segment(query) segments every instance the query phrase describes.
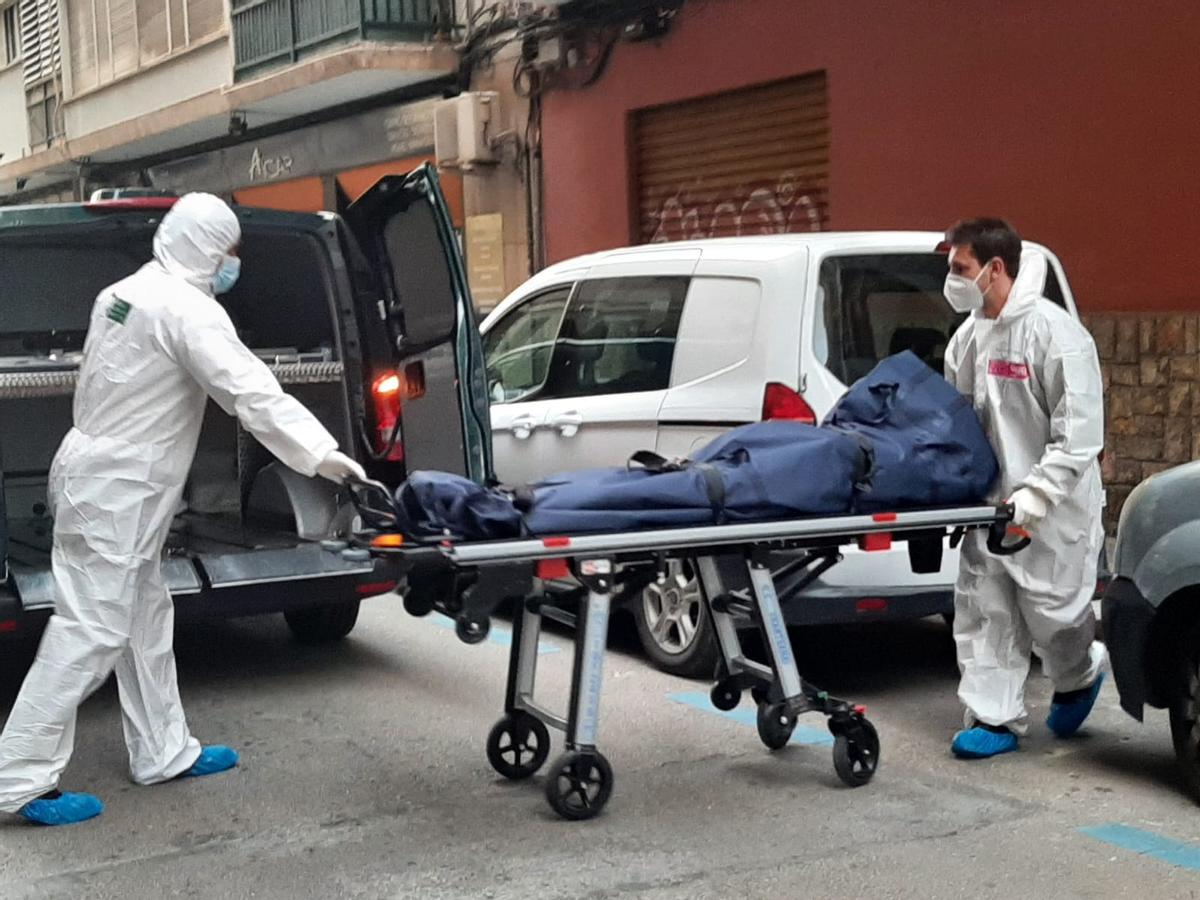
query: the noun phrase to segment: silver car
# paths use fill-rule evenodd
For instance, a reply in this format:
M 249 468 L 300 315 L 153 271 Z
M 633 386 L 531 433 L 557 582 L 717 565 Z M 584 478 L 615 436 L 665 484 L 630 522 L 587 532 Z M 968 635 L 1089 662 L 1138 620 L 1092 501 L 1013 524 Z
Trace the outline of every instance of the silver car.
M 1114 576 L 1103 599 L 1103 626 L 1123 709 L 1141 722 L 1145 705 L 1168 709 L 1176 755 L 1188 789 L 1200 801 L 1200 560 L 1200 461 L 1169 470 L 1144 481 L 1131 495 L 1121 514 L 1113 566 Z

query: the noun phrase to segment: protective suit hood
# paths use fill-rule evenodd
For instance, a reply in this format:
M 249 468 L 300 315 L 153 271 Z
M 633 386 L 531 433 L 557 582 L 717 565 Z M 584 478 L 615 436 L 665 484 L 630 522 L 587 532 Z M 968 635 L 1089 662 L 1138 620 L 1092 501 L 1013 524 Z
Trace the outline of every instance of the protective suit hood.
M 240 242 L 241 230 L 236 216 L 226 203 L 214 195 L 203 193 L 189 193 L 181 198 L 164 217 L 157 230 L 153 243 L 155 260 L 168 274 L 181 278 L 208 294 L 212 294 L 212 278 L 225 254 Z
M 1004 320 L 1018 316 L 1029 310 L 1044 294 L 1048 268 L 1047 258 L 1040 250 L 1026 249 L 1022 253 L 1019 271 L 1011 290 L 1008 300 L 1000 314 L 999 319 Z

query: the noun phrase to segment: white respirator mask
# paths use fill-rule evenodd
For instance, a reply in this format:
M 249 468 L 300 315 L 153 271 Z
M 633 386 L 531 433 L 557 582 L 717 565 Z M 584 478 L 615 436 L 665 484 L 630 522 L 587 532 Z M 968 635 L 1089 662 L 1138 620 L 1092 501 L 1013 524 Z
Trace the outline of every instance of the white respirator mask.
M 963 314 L 970 313 L 981 309 L 984 305 L 984 294 L 977 282 L 986 270 L 986 265 L 974 279 L 951 273 L 946 276 L 943 292 L 946 299 L 956 313 Z

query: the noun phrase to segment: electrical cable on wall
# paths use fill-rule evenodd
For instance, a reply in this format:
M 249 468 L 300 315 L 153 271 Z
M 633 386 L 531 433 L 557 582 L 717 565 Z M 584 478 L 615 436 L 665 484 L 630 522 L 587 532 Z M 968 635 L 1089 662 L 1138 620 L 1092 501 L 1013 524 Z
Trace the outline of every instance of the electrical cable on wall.
M 496 3 L 477 10 L 468 18 L 465 42 L 460 46 L 461 56 L 459 81 L 462 88 L 468 90 L 473 72 L 491 65 L 500 50 L 519 43 L 523 50 L 515 66 L 513 82 L 516 93 L 531 98 L 534 93 L 558 89 L 582 89 L 595 84 L 604 74 L 616 45 L 620 40 L 646 40 L 660 38 L 669 31 L 672 21 L 687 0 L 577 0 L 554 12 L 522 2 Z M 537 63 L 537 49 L 545 43 L 559 41 L 566 50 L 563 60 L 551 65 Z

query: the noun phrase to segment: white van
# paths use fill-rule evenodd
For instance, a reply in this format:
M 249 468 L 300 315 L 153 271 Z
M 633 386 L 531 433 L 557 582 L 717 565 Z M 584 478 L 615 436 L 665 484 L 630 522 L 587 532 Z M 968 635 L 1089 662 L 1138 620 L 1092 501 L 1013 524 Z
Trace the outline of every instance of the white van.
M 941 296 L 949 249 L 937 232 L 831 232 L 658 244 L 608 251 L 566 261 L 542 271 L 503 301 L 483 323 L 496 471 L 505 484 L 528 483 L 558 471 L 623 464 L 637 450 L 653 449 L 666 457 L 686 456 L 728 428 L 773 417 L 819 422 L 852 382 L 868 373 L 881 359 L 907 348 L 941 373 L 945 347 L 962 320 Z M 915 575 L 903 547 L 889 554 L 853 554 L 798 596 L 786 581 L 778 586 L 790 624 L 805 624 L 950 614 L 958 554 L 946 553 L 940 574 Z M 678 674 L 710 674 L 717 655 L 711 629 L 688 571 L 681 569 L 631 602 L 645 651 L 660 667 Z M 1044 295 L 1078 315 L 1060 261 L 1043 246 L 1026 242 L 1025 253 L 1042 252 L 1048 262 Z

